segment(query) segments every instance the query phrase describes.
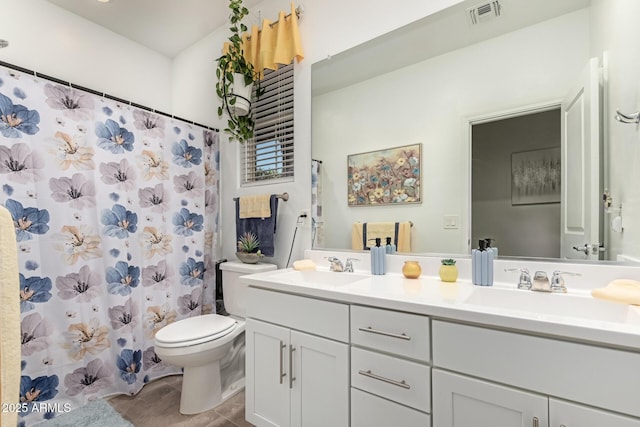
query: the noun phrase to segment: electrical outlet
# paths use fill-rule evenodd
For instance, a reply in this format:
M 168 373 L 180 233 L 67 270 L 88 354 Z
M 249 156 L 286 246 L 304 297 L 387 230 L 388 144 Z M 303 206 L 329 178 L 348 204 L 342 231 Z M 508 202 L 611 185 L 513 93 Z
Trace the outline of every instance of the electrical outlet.
M 303 228 L 308 228 L 310 223 L 311 223 L 310 212 L 308 209 L 304 209 L 300 211 L 299 216 L 297 221 L 297 225 Z

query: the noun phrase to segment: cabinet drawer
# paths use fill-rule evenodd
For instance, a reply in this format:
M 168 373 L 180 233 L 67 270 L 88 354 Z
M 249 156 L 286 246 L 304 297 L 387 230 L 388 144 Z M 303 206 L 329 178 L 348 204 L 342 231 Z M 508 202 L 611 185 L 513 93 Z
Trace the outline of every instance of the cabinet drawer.
M 390 356 L 352 347 L 351 352 L 351 386 L 425 412 L 430 412 L 430 368 L 424 365 Z
M 375 308 L 352 305 L 351 310 L 351 343 L 357 345 L 380 351 L 396 354 L 425 362 L 430 361 L 430 336 L 429 317 Z
M 351 427 L 370 427 L 409 426 L 430 426 L 430 415 L 373 395 L 354 388 L 351 388 Z
M 640 427 L 640 419 L 628 417 L 572 403 L 550 398 L 549 403 L 550 426 L 559 426 L 600 427 L 607 426 L 616 427 Z
M 613 349 L 555 339 L 434 320 L 432 324 L 433 330 L 433 367 L 440 367 L 466 374 L 581 403 L 639 417 L 640 413 L 640 395 L 637 391 L 640 383 L 640 353 Z
M 328 301 L 250 287 L 247 291 L 247 317 L 262 320 L 347 343 L 349 342 L 349 305 Z

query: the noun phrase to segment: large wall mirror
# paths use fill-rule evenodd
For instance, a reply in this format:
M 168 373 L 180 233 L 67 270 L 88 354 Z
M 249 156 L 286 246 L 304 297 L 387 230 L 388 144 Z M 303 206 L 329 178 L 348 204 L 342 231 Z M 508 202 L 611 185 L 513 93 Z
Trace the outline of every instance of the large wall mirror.
M 500 0 L 500 12 L 472 21 L 468 10 L 482 2 L 467 1 L 312 65 L 312 158 L 321 161 L 322 193 L 318 196 L 322 214 L 314 238 L 314 248 L 353 249 L 352 232 L 353 223 L 411 222 L 411 252 L 466 255 L 479 238 L 493 237 L 501 255 L 511 256 L 600 260 L 629 260 L 640 244 L 640 237 L 627 227 L 623 232 L 612 229 L 611 220 L 621 215 L 628 225 L 629 216 L 617 209 L 625 196 L 631 198 L 633 183 L 613 171 L 615 163 L 637 155 L 612 146 L 611 138 L 637 139 L 637 127 L 614 121 L 615 108 L 635 109 L 639 68 L 636 50 L 618 46 L 639 37 L 632 18 L 639 8 L 628 0 Z M 348 204 L 353 178 L 348 175 L 347 159 L 354 155 L 420 143 L 420 203 L 376 203 L 375 197 L 365 207 Z M 546 172 L 532 194 L 522 194 L 522 169 L 533 165 L 537 176 L 543 163 Z M 608 210 L 601 201 L 605 187 L 613 198 Z M 582 139 L 584 133 L 595 132 L 592 142 Z M 379 196 L 386 190 L 378 181 L 377 186 Z M 574 130 L 582 137 L 566 136 Z M 634 93 L 631 100 L 624 98 L 629 91 Z M 596 109 L 589 113 L 589 103 Z

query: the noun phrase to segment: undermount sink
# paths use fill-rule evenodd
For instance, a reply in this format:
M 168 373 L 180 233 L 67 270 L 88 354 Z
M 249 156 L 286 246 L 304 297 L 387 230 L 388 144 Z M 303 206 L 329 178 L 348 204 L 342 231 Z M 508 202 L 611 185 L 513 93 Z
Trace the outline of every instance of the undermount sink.
M 569 317 L 589 320 L 640 325 L 640 306 L 632 306 L 595 299 L 588 295 L 561 294 L 537 292 L 524 290 L 476 286 L 472 293 L 464 302 L 472 305 L 527 312 L 540 315 Z
M 302 285 L 325 286 L 340 286 L 347 285 L 367 278 L 370 276 L 360 274 L 345 272 L 335 272 L 324 270 L 307 270 L 301 271 L 291 270 L 270 276 L 275 279 L 276 278 L 285 282 L 293 283 Z

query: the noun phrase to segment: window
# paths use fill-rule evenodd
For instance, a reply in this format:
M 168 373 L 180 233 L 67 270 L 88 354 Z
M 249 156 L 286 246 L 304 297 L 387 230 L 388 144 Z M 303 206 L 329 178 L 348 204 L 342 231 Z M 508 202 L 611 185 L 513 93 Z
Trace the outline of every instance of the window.
M 294 79 L 294 67 L 292 63 L 282 67 L 278 71 L 265 70 L 264 77 L 260 83 L 265 93 L 253 104 L 255 125 L 254 130 L 254 139 L 243 144 L 241 166 L 242 184 L 254 183 L 277 179 L 293 177 L 294 158 Z

